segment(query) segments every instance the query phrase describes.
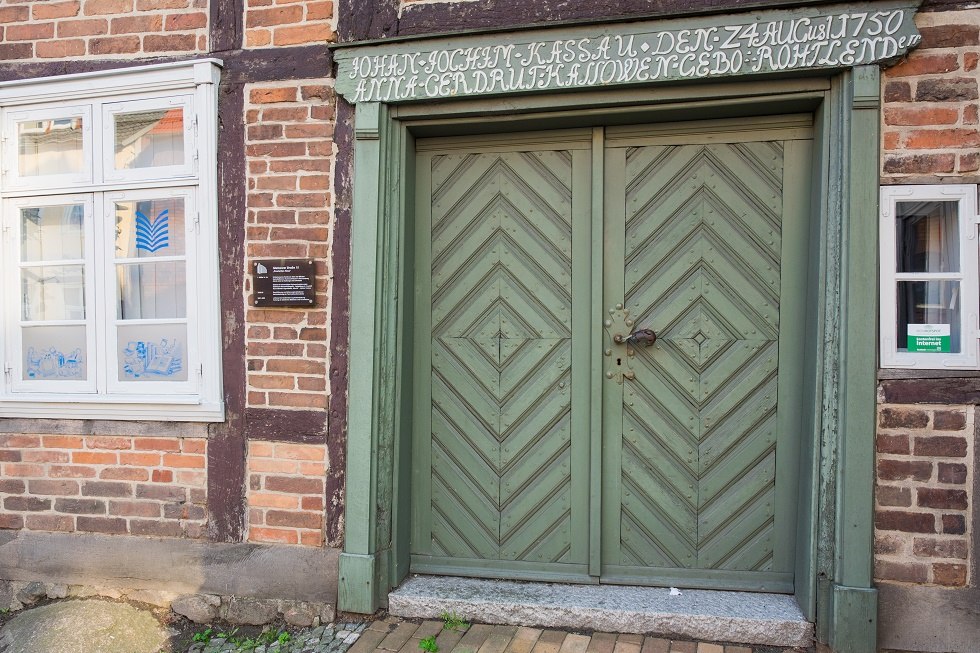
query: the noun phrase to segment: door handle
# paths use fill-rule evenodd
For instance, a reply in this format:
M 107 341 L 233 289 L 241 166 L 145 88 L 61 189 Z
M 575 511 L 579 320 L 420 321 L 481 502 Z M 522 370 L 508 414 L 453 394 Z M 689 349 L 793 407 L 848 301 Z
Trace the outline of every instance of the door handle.
M 626 344 L 634 347 L 638 346 L 649 347 L 653 345 L 657 339 L 657 335 L 655 331 L 651 329 L 639 329 L 624 337 L 622 334 L 615 334 L 612 340 L 618 344 Z

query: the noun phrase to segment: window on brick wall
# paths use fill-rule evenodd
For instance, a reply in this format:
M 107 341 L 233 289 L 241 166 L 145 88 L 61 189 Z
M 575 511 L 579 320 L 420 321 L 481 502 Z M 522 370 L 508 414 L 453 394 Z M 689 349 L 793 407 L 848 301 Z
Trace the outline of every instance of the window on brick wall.
M 0 170 L 0 223 L 2 230 L 0 301 L 3 316 L 0 343 L 4 380 L 0 394 L 0 416 L 214 421 L 224 419 L 221 395 L 216 199 L 217 61 L 207 60 L 0 84 Z
M 881 250 L 880 254 L 881 362 L 882 367 L 918 369 L 976 369 L 978 365 L 978 308 L 980 301 L 978 286 L 978 240 L 977 185 L 890 185 L 881 189 Z

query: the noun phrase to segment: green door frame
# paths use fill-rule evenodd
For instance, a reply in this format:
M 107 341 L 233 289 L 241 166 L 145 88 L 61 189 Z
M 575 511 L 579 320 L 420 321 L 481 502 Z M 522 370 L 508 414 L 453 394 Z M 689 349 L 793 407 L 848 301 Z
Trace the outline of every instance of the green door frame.
M 877 291 L 876 282 L 879 103 L 879 67 L 861 66 L 827 76 L 633 89 L 519 96 L 504 102 L 487 99 L 396 105 L 361 103 L 356 106 L 353 193 L 350 369 L 345 544 L 340 560 L 338 609 L 369 614 L 385 604 L 387 592 L 407 575 L 410 522 L 413 284 L 414 137 L 421 136 L 673 120 L 683 118 L 813 112 L 816 120 L 808 302 L 806 407 L 801 470 L 796 597 L 806 617 L 816 622 L 818 639 L 840 652 L 874 652 L 877 598 L 872 579 L 876 342 Z

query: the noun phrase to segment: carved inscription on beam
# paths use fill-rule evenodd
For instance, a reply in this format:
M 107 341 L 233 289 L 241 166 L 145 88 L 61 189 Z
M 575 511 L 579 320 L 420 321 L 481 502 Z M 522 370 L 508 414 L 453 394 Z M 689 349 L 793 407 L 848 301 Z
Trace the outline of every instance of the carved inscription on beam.
M 621 25 L 572 28 L 557 34 L 555 30 L 397 43 L 339 49 L 336 53 L 339 69 L 337 92 L 352 102 L 396 102 L 614 86 L 819 69 L 835 69 L 875 63 L 901 56 L 921 40 L 913 22 L 914 6 L 874 3 L 860 6 L 837 6 Z

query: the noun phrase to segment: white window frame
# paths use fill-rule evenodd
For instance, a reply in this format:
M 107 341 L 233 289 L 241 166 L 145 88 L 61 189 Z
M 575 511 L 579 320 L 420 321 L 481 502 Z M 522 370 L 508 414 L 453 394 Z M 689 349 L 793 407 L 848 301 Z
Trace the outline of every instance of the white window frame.
M 190 421 L 209 422 L 225 420 L 222 387 L 217 208 L 217 95 L 221 62 L 213 58 L 39 79 L 0 83 L 0 122 L 4 139 L 0 152 L 0 269 L 4 278 L 0 286 L 0 417 Z M 185 202 L 187 314 L 187 343 L 182 353 L 187 370 L 187 381 L 120 381 L 116 341 L 117 284 L 114 260 L 115 201 L 165 197 L 181 195 Z M 85 239 L 86 265 L 87 380 L 83 383 L 65 380 L 25 380 L 21 340 L 21 302 L 19 274 L 20 256 L 19 205 L 50 205 L 84 200 L 86 207 Z M 90 164 L 85 179 L 75 175 L 17 176 L 17 145 L 13 118 L 61 116 L 69 109 L 83 115 L 85 157 Z M 115 171 L 114 114 L 182 106 L 184 113 L 184 165 Z
M 950 184 L 946 185 L 912 185 L 882 186 L 880 193 L 880 362 L 882 368 L 927 369 L 977 369 L 980 332 L 978 317 L 980 302 L 978 251 L 978 237 L 977 184 Z M 898 313 L 897 284 L 901 281 L 926 281 L 931 280 L 952 280 L 960 283 L 960 317 L 961 351 L 957 353 L 928 353 L 900 351 L 896 336 Z M 897 273 L 896 203 L 909 201 L 956 202 L 959 226 L 959 271 L 947 273 Z

